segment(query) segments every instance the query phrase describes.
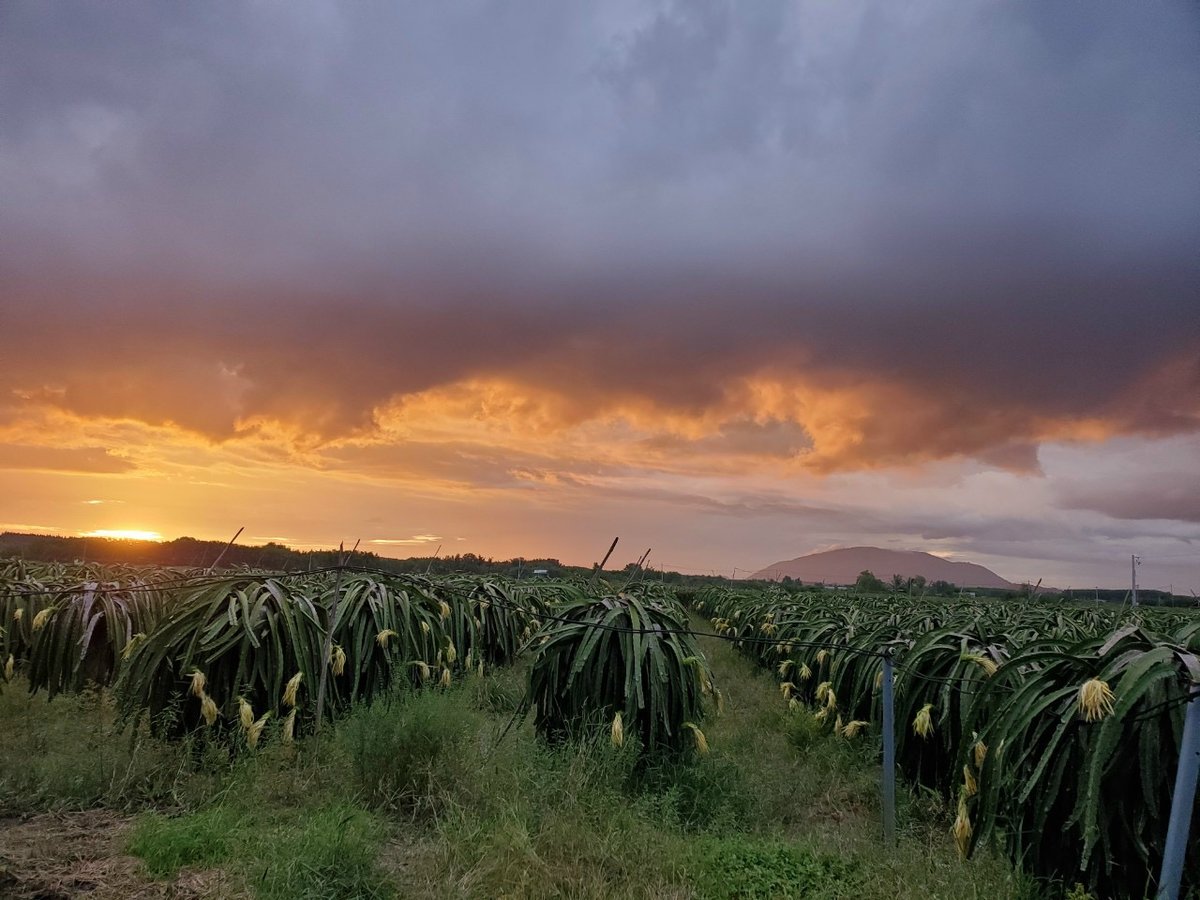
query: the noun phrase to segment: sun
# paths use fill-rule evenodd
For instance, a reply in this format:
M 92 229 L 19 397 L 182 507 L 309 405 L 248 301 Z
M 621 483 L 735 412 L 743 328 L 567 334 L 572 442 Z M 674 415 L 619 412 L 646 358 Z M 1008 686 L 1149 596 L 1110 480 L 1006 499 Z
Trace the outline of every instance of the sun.
M 82 537 L 92 537 L 125 540 L 131 540 L 154 541 L 159 542 L 163 540 L 162 535 L 155 531 L 132 529 L 99 529 L 82 533 Z

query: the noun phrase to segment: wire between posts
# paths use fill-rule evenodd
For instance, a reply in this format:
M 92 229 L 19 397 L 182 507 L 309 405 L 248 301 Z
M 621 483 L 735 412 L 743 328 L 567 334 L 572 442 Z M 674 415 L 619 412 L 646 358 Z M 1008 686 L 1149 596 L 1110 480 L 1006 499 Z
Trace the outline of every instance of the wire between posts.
M 168 581 L 101 587 L 99 581 L 96 587 L 44 588 L 25 590 L 10 590 L 5 592 L 10 596 L 51 596 L 60 597 L 78 594 L 102 594 L 148 592 L 178 588 L 183 589 L 209 586 L 232 581 L 254 579 L 281 579 L 313 576 L 337 571 L 339 566 L 331 566 L 307 571 L 281 572 L 228 573 L 223 575 L 194 576 Z M 392 574 L 380 570 L 378 574 Z
M 1157 716 L 1162 712 L 1185 706 L 1194 700 L 1200 699 L 1200 685 L 1192 684 L 1188 692 L 1180 697 L 1172 698 L 1149 707 L 1136 717 L 1131 719 L 1131 723 L 1137 723 Z
M 533 611 L 490 596 L 488 602 L 501 608 L 535 616 L 542 620 L 624 634 L 669 634 L 718 640 L 733 644 L 772 645 L 787 644 L 792 646 L 841 652 L 883 660 L 890 658 L 894 672 L 927 682 L 952 686 L 965 696 L 996 692 L 1015 692 L 1015 687 L 992 687 L 985 690 L 970 690 L 964 687 L 959 679 L 928 675 L 897 662 L 891 651 L 880 651 L 829 642 L 767 637 L 728 635 L 685 628 L 671 628 L 637 629 L 597 622 L 584 622 L 542 611 Z M 412 573 L 397 573 L 370 567 L 336 564 L 309 571 L 277 572 L 229 573 L 218 576 L 196 576 L 149 584 L 89 588 L 43 589 L 27 591 L 9 591 L 9 596 L 64 596 L 88 594 L 131 593 L 202 587 L 247 580 L 280 580 L 346 572 L 392 578 Z M 1184 705 L 1200 695 L 1199 688 L 1192 693 L 1163 702 L 1142 712 L 1133 722 L 1139 722 L 1152 717 L 1160 711 Z M 461 599 L 473 599 L 467 594 L 443 583 L 440 588 Z M 1088 661 L 1090 657 L 1077 657 L 1081 661 Z

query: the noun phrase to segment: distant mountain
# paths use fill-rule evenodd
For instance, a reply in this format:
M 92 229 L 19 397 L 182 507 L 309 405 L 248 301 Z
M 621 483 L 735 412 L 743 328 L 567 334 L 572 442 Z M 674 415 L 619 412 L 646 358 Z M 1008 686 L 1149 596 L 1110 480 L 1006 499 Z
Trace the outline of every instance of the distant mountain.
M 854 584 L 862 570 L 868 570 L 886 583 L 895 575 L 910 578 L 920 575 L 930 582 L 941 580 L 963 587 L 1014 589 L 1018 587 L 985 567 L 971 563 L 949 561 L 925 552 L 888 550 L 871 547 L 855 547 L 815 553 L 767 566 L 751 577 L 756 579 L 779 580 L 786 576 L 807 583 Z

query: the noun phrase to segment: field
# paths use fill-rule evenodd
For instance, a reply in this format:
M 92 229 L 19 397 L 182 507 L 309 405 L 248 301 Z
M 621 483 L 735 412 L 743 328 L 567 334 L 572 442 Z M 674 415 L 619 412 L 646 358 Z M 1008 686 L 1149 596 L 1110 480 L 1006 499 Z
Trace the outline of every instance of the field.
M 1019 604 L 708 590 L 693 595 L 643 583 L 513 582 L 476 576 L 427 578 L 342 570 L 293 576 L 13 564 L 0 585 L 5 683 L 0 702 L 0 892 L 6 896 L 175 897 L 982 897 L 1141 896 L 1153 893 L 1200 622 L 1190 613 Z M 881 837 L 878 680 L 884 651 L 895 658 L 900 783 L 898 845 L 886 846 Z M 1200 884 L 1194 838 L 1184 884 Z

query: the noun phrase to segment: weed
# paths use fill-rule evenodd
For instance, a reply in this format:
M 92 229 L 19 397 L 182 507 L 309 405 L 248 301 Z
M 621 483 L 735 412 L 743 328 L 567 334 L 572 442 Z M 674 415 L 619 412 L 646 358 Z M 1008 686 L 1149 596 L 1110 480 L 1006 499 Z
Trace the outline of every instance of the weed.
M 367 801 L 374 806 L 424 815 L 436 813 L 469 774 L 465 769 L 477 765 L 478 747 L 467 746 L 467 737 L 479 729 L 481 718 L 463 699 L 462 690 L 416 692 L 401 690 L 371 704 L 357 707 L 339 729 L 339 737 L 349 757 L 357 783 Z
M 474 691 L 475 702 L 479 709 L 495 714 L 513 715 L 519 709 L 527 691 L 528 676 L 523 665 L 512 669 L 497 671 L 486 676 L 472 678 L 470 682 Z
M 751 824 L 754 810 L 754 800 L 748 780 L 740 767 L 724 756 L 712 756 L 684 762 L 667 759 L 657 760 L 635 773 L 630 786 L 636 795 L 656 801 L 665 820 L 686 831 L 714 831 L 745 828 Z
M 89 691 L 48 701 L 45 694 L 30 695 L 18 681 L 0 696 L 0 795 L 0 810 L 12 813 L 92 808 L 98 806 L 125 810 L 172 803 L 190 776 L 190 744 L 171 745 L 151 738 L 144 727 L 120 732 L 110 694 Z
M 723 838 L 710 837 L 696 843 L 691 856 L 694 873 L 694 886 L 699 897 L 710 900 L 771 900 L 802 897 L 814 900 L 847 896 L 853 893 L 857 880 L 852 866 L 836 857 L 815 852 L 803 847 L 770 839 L 736 835 Z

